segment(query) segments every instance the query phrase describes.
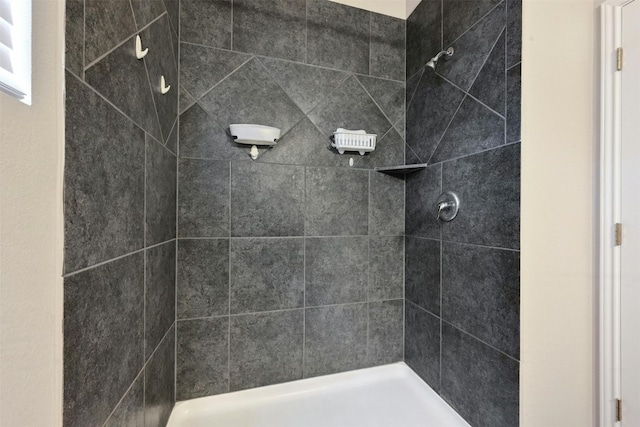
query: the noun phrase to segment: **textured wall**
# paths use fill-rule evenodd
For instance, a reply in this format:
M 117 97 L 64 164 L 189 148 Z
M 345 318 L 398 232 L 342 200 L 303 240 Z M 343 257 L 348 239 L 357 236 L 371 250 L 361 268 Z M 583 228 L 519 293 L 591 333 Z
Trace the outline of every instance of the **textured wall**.
M 321 0 L 259 0 L 211 1 L 181 0 L 181 98 L 179 165 L 177 336 L 177 400 L 181 400 L 403 360 L 403 299 L 404 180 L 371 171 L 376 166 L 404 163 L 405 21 Z M 259 160 L 251 162 L 247 147 L 235 144 L 228 133 L 229 123 L 255 123 L 282 128 L 282 138 L 272 150 L 262 150 Z M 379 135 L 377 150 L 365 156 L 339 155 L 329 147 L 331 133 L 337 128 L 365 129 Z
M 66 49 L 65 244 L 64 317 L 64 424 L 68 426 L 109 425 L 159 426 L 165 424 L 174 403 L 176 211 L 176 160 L 178 104 L 178 2 L 170 0 L 68 0 L 66 4 L 67 20 Z M 143 61 L 136 59 L 134 48 L 137 33 L 150 51 Z M 161 74 L 174 88 L 164 97 L 159 88 Z
M 429 163 L 426 169 L 408 176 L 406 186 L 406 277 L 405 361 L 474 426 L 518 426 L 519 382 L 520 260 L 520 85 L 521 5 L 519 0 L 493 1 L 424 0 L 407 21 L 407 163 Z M 448 224 L 435 221 L 436 198 L 443 191 L 455 191 L 461 198 L 461 209 L 458 217 Z M 436 71 L 423 68 L 424 63 L 441 49 L 453 46 L 456 52 L 450 61 L 440 61 Z

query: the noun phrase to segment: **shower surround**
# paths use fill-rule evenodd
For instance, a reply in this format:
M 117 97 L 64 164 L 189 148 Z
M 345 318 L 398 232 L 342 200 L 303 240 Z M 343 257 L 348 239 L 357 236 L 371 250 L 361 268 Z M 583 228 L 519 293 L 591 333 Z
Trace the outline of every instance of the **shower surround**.
M 65 376 L 64 425 L 165 425 L 175 400 L 183 400 L 405 360 L 424 380 L 474 426 L 517 426 L 519 346 L 519 89 L 520 2 L 515 0 L 424 0 L 407 22 L 323 0 L 67 0 L 65 223 Z M 283 129 L 278 144 L 251 161 L 248 148 L 235 144 L 227 131 L 231 123 L 257 123 Z M 339 154 L 329 147 L 331 133 L 340 127 L 378 133 L 377 150 L 366 156 Z M 440 225 L 435 221 L 436 197 L 445 190 L 457 192 L 463 204 L 454 222 Z M 405 164 L 429 163 L 428 168 L 405 177 L 374 173 L 373 167 Z M 450 44 L 457 50 L 452 60 L 439 62 L 436 72 L 424 69 L 425 61 Z M 135 36 L 139 33 L 150 54 L 142 60 L 135 59 Z M 160 94 L 160 75 L 173 87 L 166 96 Z

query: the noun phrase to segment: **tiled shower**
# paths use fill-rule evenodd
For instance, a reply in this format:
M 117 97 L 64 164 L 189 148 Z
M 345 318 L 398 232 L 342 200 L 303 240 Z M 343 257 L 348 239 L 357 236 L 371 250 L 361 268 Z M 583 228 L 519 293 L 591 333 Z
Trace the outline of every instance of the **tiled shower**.
M 65 425 L 165 425 L 175 401 L 240 390 L 404 360 L 474 426 L 517 426 L 519 335 L 519 0 L 424 0 L 407 21 L 321 0 L 67 0 L 65 223 Z M 279 127 L 283 134 L 275 147 L 261 150 L 257 161 L 250 160 L 248 147 L 236 144 L 228 133 L 230 123 L 255 123 Z M 340 155 L 328 145 L 337 127 L 366 130 L 379 136 L 375 152 L 362 156 L 355 153 Z M 442 226 L 435 219 L 437 196 L 447 190 L 458 192 L 463 204 L 458 218 Z M 422 67 L 430 57 L 452 44 L 457 53 L 434 71 Z M 375 167 L 425 164 L 425 169 L 406 175 L 377 173 Z M 135 56 L 136 35 L 149 53 L 141 60 Z M 171 88 L 162 95 L 161 76 Z

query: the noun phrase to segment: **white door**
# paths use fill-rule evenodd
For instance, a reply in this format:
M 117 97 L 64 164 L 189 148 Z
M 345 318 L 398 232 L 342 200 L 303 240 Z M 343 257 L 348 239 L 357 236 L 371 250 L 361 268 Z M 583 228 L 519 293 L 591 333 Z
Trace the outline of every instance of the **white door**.
M 640 0 L 635 0 L 622 7 L 622 28 L 623 66 L 621 73 L 621 220 L 623 227 L 623 242 L 620 248 L 620 260 L 621 282 L 620 286 L 621 322 L 621 360 L 620 387 L 622 403 L 622 427 L 640 427 Z

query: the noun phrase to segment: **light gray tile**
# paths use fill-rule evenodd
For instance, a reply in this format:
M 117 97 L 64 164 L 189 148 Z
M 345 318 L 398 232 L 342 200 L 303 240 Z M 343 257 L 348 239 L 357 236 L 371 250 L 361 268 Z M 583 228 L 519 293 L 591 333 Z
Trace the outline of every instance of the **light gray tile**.
M 178 244 L 177 306 L 177 313 L 178 319 L 182 319 L 226 315 L 229 310 L 229 241 L 225 239 L 179 239 Z
M 306 0 L 235 0 L 233 4 L 233 46 L 234 50 L 268 56 L 288 59 L 301 62 L 305 61 L 306 47 Z
M 146 427 L 166 426 L 175 402 L 174 394 L 175 386 L 175 364 L 176 360 L 175 343 L 175 331 L 173 326 L 168 332 L 156 351 L 151 358 L 145 368 L 145 411 L 144 418 Z
M 174 240 L 162 245 L 146 250 L 145 277 L 145 360 L 147 360 L 175 321 L 175 301 L 176 289 L 175 285 L 176 259 L 176 244 Z
M 370 13 L 363 10 L 323 0 L 307 0 L 307 63 L 353 72 L 368 74 L 369 70 L 370 28 Z
M 404 234 L 405 226 L 404 202 L 405 192 L 404 180 L 396 176 L 392 176 L 372 171 L 370 174 L 370 182 L 369 233 L 372 235 L 386 235 L 391 236 Z
M 404 294 L 404 237 L 399 236 L 397 237 L 370 237 L 370 252 L 369 259 L 370 267 L 368 301 L 373 301 L 403 298 Z
M 322 168 L 307 168 L 306 175 L 306 236 L 351 235 L 368 235 L 368 171 Z
M 235 237 L 278 236 L 304 236 L 304 180 L 305 172 L 303 167 L 274 165 L 245 162 L 233 162 L 232 166 L 231 187 L 231 235 Z
M 157 244 L 175 238 L 176 232 L 176 157 L 156 141 L 147 136 L 146 149 L 146 221 L 146 246 Z
M 281 312 L 254 314 L 231 317 L 230 384 L 230 390 L 233 391 L 302 379 L 303 339 L 303 310 L 293 310 Z
M 220 317 L 216 318 L 177 321 L 176 370 L 176 397 L 178 401 L 228 392 L 229 374 L 228 370 L 229 336 L 229 317 Z
M 144 262 L 142 253 L 138 253 L 65 278 L 64 285 L 64 425 L 102 425 L 143 367 L 144 279 Z
M 305 309 L 305 347 L 304 374 L 305 378 L 358 369 L 366 366 L 367 358 L 367 303 L 355 304 L 311 308 Z
M 180 33 L 181 41 L 194 43 L 214 47 L 226 49 L 231 49 L 232 27 L 232 0 L 180 0 Z
M 230 265 L 231 271 L 230 294 L 231 314 L 248 313 L 304 307 L 304 243 L 302 238 L 290 239 L 253 239 L 232 239 L 231 244 Z
M 144 132 L 110 106 L 68 72 L 66 76 L 65 159 L 65 272 L 68 273 L 143 248 L 144 238 Z
M 368 269 L 368 237 L 326 237 L 324 238 L 306 238 L 305 256 L 306 306 L 315 306 L 366 301 L 367 295 Z
M 179 237 L 229 237 L 229 203 L 230 181 L 230 167 L 228 162 L 223 162 L 189 159 L 179 159 L 179 208 L 178 213 Z
M 380 365 L 403 361 L 403 323 L 404 319 L 403 312 L 403 300 L 399 300 L 375 302 L 369 303 L 368 349 L 368 365 Z

